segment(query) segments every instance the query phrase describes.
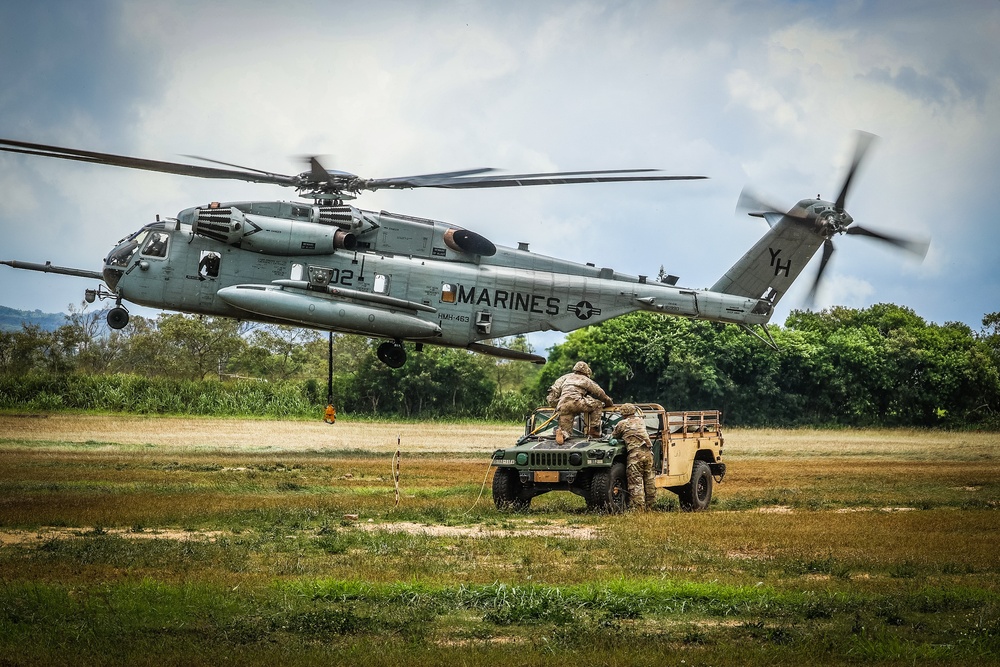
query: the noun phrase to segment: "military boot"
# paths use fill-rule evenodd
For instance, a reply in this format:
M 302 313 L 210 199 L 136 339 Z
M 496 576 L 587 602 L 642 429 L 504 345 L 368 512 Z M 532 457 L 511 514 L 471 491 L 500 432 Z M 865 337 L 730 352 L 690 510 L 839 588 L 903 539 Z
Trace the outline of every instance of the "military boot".
M 599 426 L 595 426 L 590 428 L 588 435 L 589 438 L 594 439 L 599 439 L 602 435 L 601 430 Z
M 562 429 L 557 427 L 555 430 L 555 441 L 557 445 L 563 445 L 565 441 L 565 435 Z

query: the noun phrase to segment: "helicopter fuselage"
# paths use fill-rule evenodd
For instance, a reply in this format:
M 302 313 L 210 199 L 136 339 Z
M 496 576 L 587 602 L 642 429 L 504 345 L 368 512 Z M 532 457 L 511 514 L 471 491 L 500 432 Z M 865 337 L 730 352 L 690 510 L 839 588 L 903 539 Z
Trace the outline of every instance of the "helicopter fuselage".
M 541 330 L 569 331 L 637 310 L 749 325 L 768 321 L 770 305 L 755 298 L 675 287 L 604 268 L 540 255 L 521 248 L 494 246 L 480 236 L 441 222 L 343 206 L 341 224 L 319 222 L 323 207 L 287 202 L 241 202 L 182 210 L 177 219 L 149 224 L 121 242 L 106 258 L 104 280 L 124 300 L 148 307 L 463 347 L 477 341 Z M 229 220 L 206 231 L 205 221 L 211 215 Z M 489 256 L 467 251 L 485 248 L 484 241 L 495 252 Z

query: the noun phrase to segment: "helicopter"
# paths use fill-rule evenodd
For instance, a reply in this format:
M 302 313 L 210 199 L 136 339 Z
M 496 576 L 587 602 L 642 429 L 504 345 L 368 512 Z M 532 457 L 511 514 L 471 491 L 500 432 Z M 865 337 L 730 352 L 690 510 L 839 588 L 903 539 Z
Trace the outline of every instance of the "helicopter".
M 679 288 L 676 275 L 650 282 L 647 277 L 533 253 L 524 242 L 516 248 L 497 245 L 483 235 L 449 223 L 385 211 L 367 211 L 350 203 L 367 190 L 422 188 L 466 189 L 634 181 L 698 180 L 705 176 L 676 176 L 645 169 L 504 174 L 485 168 L 402 177 L 369 179 L 323 166 L 317 157 L 309 158 L 309 170 L 291 176 L 193 156 L 214 166 L 167 162 L 0 138 L 0 151 L 203 178 L 236 180 L 293 187 L 302 201 L 213 202 L 181 210 L 176 217 L 153 221 L 120 240 L 106 255 L 101 272 L 14 260 L 0 262 L 10 267 L 99 280 L 98 288 L 85 290 L 86 301 L 113 299 L 116 305 L 107 312 L 107 324 L 115 330 L 127 326 L 129 317 L 124 301 L 159 309 L 324 330 L 383 339 L 376 356 L 392 369 L 404 366 L 408 342 L 419 352 L 425 343 L 460 348 L 507 359 L 546 363 L 543 356 L 491 345 L 491 339 L 544 330 L 567 332 L 637 310 L 737 325 L 777 350 L 767 326 L 776 305 L 821 246 L 822 258 L 810 292 L 812 299 L 834 250 L 832 238 L 840 234 L 866 236 L 923 257 L 930 243 L 893 236 L 858 226 L 844 208 L 851 182 L 874 137 L 858 132 L 853 160 L 835 200 L 803 199 L 785 212 L 744 189 L 738 206 L 769 223 L 769 231 L 708 289 Z

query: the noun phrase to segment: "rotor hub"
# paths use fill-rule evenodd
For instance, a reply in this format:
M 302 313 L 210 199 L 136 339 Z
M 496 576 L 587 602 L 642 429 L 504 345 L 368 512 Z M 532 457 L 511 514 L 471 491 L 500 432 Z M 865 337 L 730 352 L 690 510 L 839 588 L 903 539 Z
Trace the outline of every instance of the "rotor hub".
M 841 234 L 845 233 L 848 226 L 853 223 L 853 219 L 845 212 L 840 212 L 829 210 L 819 215 L 817 219 L 817 223 L 820 232 L 824 237 L 829 238 L 837 234 Z

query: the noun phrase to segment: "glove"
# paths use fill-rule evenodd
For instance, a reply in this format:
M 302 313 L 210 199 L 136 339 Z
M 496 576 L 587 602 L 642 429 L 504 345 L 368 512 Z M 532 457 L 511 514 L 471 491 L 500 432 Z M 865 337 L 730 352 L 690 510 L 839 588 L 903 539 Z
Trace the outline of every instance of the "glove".
M 604 404 L 605 404 L 605 407 L 610 407 L 614 405 L 614 401 L 609 397 L 608 397 Z

